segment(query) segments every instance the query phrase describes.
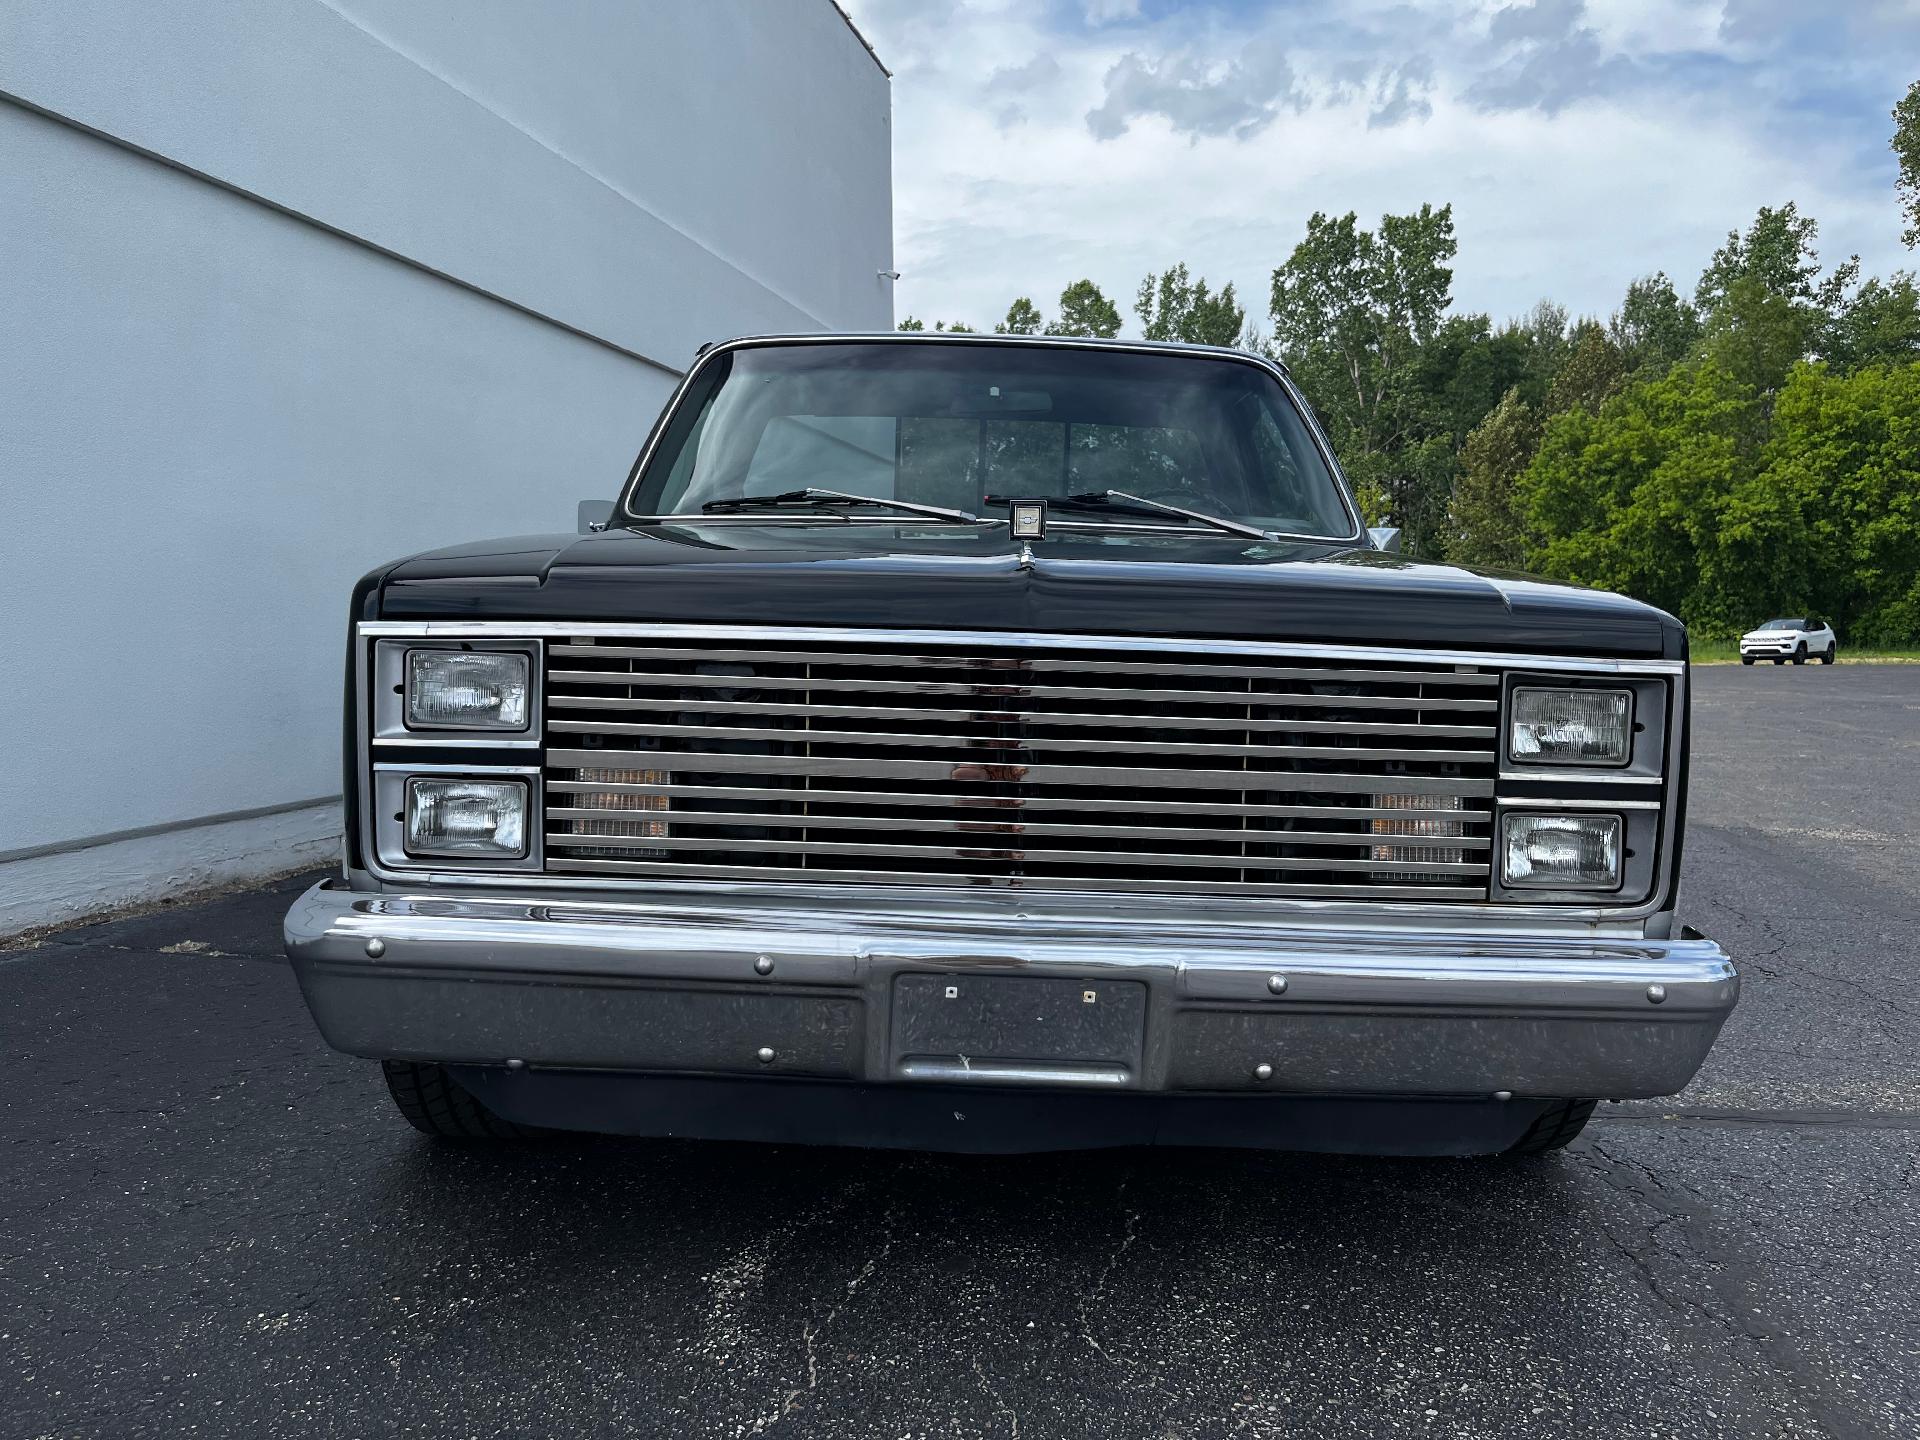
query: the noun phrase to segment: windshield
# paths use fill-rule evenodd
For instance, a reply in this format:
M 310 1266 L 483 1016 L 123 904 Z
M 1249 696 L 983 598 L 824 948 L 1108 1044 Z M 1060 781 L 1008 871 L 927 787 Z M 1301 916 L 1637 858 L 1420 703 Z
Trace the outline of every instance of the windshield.
M 1806 620 L 1799 618 L 1782 618 L 1768 621 L 1759 628 L 1764 631 L 1797 630 L 1806 628 Z
M 1111 490 L 1288 535 L 1346 540 L 1358 537 L 1358 525 L 1291 398 L 1267 371 L 1228 358 L 989 343 L 854 342 L 749 346 L 717 354 L 704 365 L 634 484 L 625 509 L 633 516 L 752 513 L 753 506 L 726 503 L 814 488 L 1004 519 L 1009 498 L 1065 501 L 1050 525 L 1203 530 L 1202 524 L 1150 506 L 1087 500 Z M 912 517 L 877 509 L 791 506 L 780 513 L 794 523 L 912 523 Z

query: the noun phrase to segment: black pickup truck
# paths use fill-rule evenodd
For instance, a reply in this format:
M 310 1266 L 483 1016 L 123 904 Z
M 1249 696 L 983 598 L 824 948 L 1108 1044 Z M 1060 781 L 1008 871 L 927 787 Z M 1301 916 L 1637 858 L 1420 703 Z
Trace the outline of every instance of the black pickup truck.
M 1215 348 L 1010 337 L 873 335 L 742 339 L 703 351 L 655 427 L 616 503 L 582 507 L 581 533 L 496 540 L 421 554 L 370 573 L 353 593 L 345 704 L 346 864 L 290 911 L 287 948 L 317 1023 L 336 1048 L 379 1060 L 405 1118 L 434 1136 L 505 1139 L 565 1130 L 994 1151 L 1152 1143 L 1463 1155 L 1552 1149 L 1576 1135 L 1597 1099 L 1666 1095 L 1688 1083 L 1737 999 L 1738 978 L 1719 946 L 1674 924 L 1688 741 L 1687 636 L 1672 616 L 1616 595 L 1408 560 L 1363 521 L 1323 432 L 1282 366 Z

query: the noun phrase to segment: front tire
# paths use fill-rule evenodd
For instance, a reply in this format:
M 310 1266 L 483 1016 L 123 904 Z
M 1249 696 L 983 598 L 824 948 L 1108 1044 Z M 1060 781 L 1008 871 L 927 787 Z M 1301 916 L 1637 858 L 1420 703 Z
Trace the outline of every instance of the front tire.
M 1807 657 L 1807 651 L 1805 643 L 1797 645 L 1792 657 L 1794 665 L 1805 665 Z
M 1755 662 L 1755 657 L 1751 655 L 1747 655 L 1743 654 L 1740 658 L 1740 664 L 1747 666 L 1752 666 Z
M 381 1063 L 391 1098 L 409 1124 L 423 1133 L 441 1140 L 480 1141 L 518 1140 L 536 1137 L 540 1132 L 504 1119 L 490 1112 L 440 1065 L 389 1059 Z
M 1583 1131 L 1596 1106 L 1595 1098 L 1558 1100 L 1533 1123 L 1525 1134 L 1504 1152 L 1508 1156 L 1527 1156 L 1543 1154 L 1564 1148 Z

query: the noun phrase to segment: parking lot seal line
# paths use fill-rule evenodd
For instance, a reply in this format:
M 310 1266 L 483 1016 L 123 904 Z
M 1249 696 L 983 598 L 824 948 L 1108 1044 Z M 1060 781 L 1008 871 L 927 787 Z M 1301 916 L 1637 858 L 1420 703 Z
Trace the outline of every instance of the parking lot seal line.
M 1615 1109 L 1594 1114 L 1595 1123 L 1805 1127 L 1856 1130 L 1920 1130 L 1920 1111 L 1761 1110 L 1690 1108 L 1669 1110 L 1624 1111 Z

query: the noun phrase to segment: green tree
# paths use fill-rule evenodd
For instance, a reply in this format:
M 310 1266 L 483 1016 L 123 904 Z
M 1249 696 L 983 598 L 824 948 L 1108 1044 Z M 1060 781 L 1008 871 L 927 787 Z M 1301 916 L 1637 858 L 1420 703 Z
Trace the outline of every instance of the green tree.
M 1544 415 L 1551 416 L 1576 407 L 1597 414 L 1606 400 L 1626 382 L 1629 368 L 1625 355 L 1599 323 L 1586 321 L 1575 327 L 1567 356 L 1552 379 L 1544 406 Z
M 1740 565 L 1728 565 L 1729 500 L 1754 467 L 1763 401 L 1753 388 L 1710 360 L 1678 367 L 1665 376 L 1630 386 L 1605 403 L 1598 414 L 1576 406 L 1547 421 L 1536 456 L 1516 486 L 1533 542 L 1528 566 L 1550 576 L 1627 592 L 1680 614 L 1712 633 L 1725 633 L 1763 604 L 1769 566 L 1751 559 L 1791 531 L 1791 517 L 1744 512 Z
M 1778 389 L 1794 365 L 1811 353 L 1825 320 L 1824 311 L 1771 288 L 1757 275 L 1736 276 L 1707 317 L 1701 348 L 1732 376 L 1761 393 Z
M 1663 374 L 1687 355 L 1700 338 L 1701 324 L 1697 306 L 1682 298 L 1664 271 L 1631 282 L 1621 306 L 1609 322 L 1609 335 L 1625 357 L 1628 367 L 1650 378 Z
M 1897 195 L 1905 223 L 1902 240 L 1910 247 L 1920 247 L 1920 81 L 1916 81 L 1894 108 L 1895 132 L 1891 141 L 1898 163 Z
M 1778 565 L 1762 610 L 1811 609 L 1832 617 L 1844 642 L 1908 644 L 1920 642 L 1920 363 L 1868 367 L 1842 377 L 1821 366 L 1800 366 L 1777 397 L 1768 444 L 1747 498 L 1752 510 L 1785 519 L 1792 538 L 1788 563 Z
M 1318 212 L 1309 219 L 1306 236 L 1273 275 L 1270 296 L 1273 343 L 1323 413 L 1342 460 L 1370 517 L 1404 526 L 1409 550 L 1426 549 L 1436 540 L 1452 465 L 1438 466 L 1427 389 L 1413 373 L 1424 348 L 1435 336 L 1450 302 L 1452 260 L 1457 251 L 1451 208 L 1426 206 L 1413 215 L 1384 215 L 1377 232 L 1363 230 L 1352 212 L 1335 219 Z
M 1713 255 L 1696 288 L 1696 298 L 1703 310 L 1714 311 L 1729 300 L 1738 281 L 1752 280 L 1768 293 L 1824 310 L 1835 308 L 1859 274 L 1859 257 L 1852 257 L 1823 280 L 1815 243 L 1818 233 L 1817 221 L 1800 215 L 1793 201 L 1777 209 L 1762 206 L 1746 234 L 1730 230 L 1726 243 Z
M 921 332 L 925 330 L 924 322 L 916 317 L 910 315 L 898 322 L 897 329 L 902 332 Z
M 1023 296 L 1015 299 L 1010 306 L 1004 320 L 995 326 L 995 334 L 1032 335 L 1040 333 L 1043 325 L 1043 317 L 1030 298 Z
M 1540 419 L 1514 386 L 1466 439 L 1448 513 L 1447 558 L 1465 564 L 1517 571 L 1525 565 L 1528 552 L 1526 522 L 1516 484 L 1532 460 L 1539 439 Z
M 1823 342 L 1824 355 L 1835 369 L 1849 371 L 1873 364 L 1920 360 L 1920 293 L 1911 274 L 1899 272 L 1888 280 L 1869 278 L 1830 321 Z
M 1408 409 L 1409 428 L 1421 433 L 1446 433 L 1457 450 L 1511 388 L 1523 384 L 1529 374 L 1531 358 L 1527 339 L 1517 327 L 1507 324 L 1496 331 L 1485 314 L 1448 315 L 1420 348 L 1406 373 L 1400 397 Z
M 1205 279 L 1190 280 L 1187 265 L 1181 263 L 1158 275 L 1148 275 L 1140 284 L 1134 308 L 1146 339 L 1235 347 L 1240 341 L 1245 319 L 1245 309 L 1238 304 L 1232 282 L 1214 294 Z
M 1046 327 L 1046 333 L 1050 335 L 1103 338 L 1113 338 L 1118 335 L 1122 320 L 1117 308 L 1091 279 L 1082 279 L 1071 283 L 1061 292 L 1058 318 Z

